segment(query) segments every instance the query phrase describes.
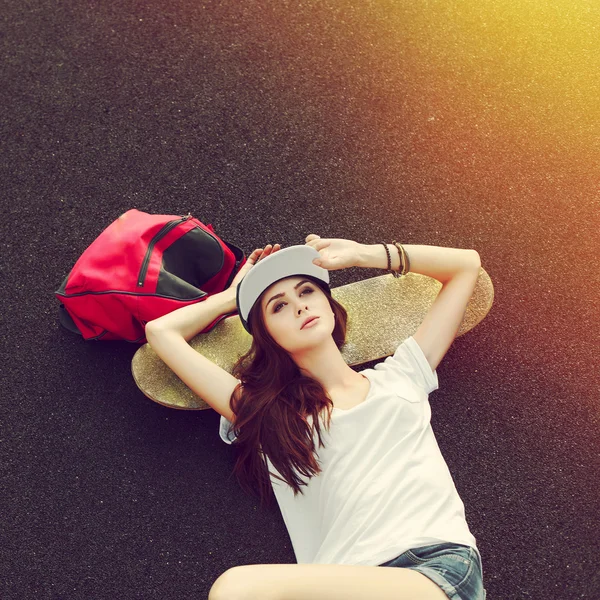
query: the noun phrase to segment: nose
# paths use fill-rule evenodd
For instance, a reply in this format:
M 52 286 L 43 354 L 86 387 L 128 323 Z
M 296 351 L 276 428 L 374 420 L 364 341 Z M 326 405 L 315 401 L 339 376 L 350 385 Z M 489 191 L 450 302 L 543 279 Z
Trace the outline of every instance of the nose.
M 309 308 L 305 305 L 300 304 L 300 307 L 298 309 L 298 315 L 304 308 L 305 312 Z

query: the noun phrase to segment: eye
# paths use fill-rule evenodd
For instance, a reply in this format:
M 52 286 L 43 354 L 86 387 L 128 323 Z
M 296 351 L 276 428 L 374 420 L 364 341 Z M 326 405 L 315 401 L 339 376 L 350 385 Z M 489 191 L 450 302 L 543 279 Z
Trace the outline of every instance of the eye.
M 279 307 L 286 303 L 283 302 L 279 302 L 275 307 L 273 312 L 279 312 Z M 301 293 L 300 296 L 302 296 L 304 292 L 308 292 L 311 293 L 314 291 L 309 287 L 305 288 L 304 288 Z

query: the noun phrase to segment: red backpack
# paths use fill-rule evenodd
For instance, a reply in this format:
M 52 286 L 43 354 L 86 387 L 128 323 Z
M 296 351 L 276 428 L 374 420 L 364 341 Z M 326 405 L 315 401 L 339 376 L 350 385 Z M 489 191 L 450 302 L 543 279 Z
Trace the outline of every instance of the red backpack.
M 227 288 L 247 259 L 241 249 L 219 238 L 211 225 L 206 225 L 190 215 L 154 215 L 131 209 L 122 215 L 101 233 L 79 258 L 55 295 L 60 302 L 60 324 L 68 330 L 82 335 L 85 340 L 103 341 L 122 340 L 142 344 L 146 342 L 145 333 L 146 323 L 184 306 L 199 302 Z M 219 321 L 235 312 L 219 316 L 200 333 L 209 332 Z

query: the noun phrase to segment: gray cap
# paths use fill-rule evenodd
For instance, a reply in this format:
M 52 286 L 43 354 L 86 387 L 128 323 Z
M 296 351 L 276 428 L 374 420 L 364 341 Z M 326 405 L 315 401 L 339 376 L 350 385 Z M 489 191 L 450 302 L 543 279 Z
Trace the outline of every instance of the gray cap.
M 327 293 L 331 295 L 329 284 L 329 271 L 311 262 L 320 256 L 319 252 L 311 246 L 305 245 L 296 245 L 278 250 L 256 263 L 237 286 L 236 297 L 237 310 L 244 328 L 251 333 L 247 320 L 251 309 L 262 293 L 275 282 L 290 276 L 305 275 L 311 277 Z

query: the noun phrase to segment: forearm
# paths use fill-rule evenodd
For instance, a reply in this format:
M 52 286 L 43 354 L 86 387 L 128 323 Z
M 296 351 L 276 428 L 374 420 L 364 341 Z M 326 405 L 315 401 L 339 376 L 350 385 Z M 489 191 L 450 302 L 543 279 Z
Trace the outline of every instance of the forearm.
M 410 272 L 429 276 L 443 283 L 449 280 L 457 273 L 466 269 L 479 268 L 480 260 L 478 253 L 471 249 L 462 249 L 425 245 L 412 245 L 402 244 L 404 249 L 410 260 Z M 361 267 L 387 269 L 388 265 L 387 253 L 381 243 L 371 245 L 361 244 L 361 248 L 357 266 Z M 390 252 L 392 270 L 398 271 L 400 266 L 400 259 L 398 250 L 394 244 L 386 244 Z
M 177 309 L 159 318 L 149 322 L 146 326 L 146 334 L 150 325 L 154 331 L 161 330 L 175 331 L 188 341 L 194 337 L 220 316 L 237 311 L 235 288 L 228 288 L 200 302 Z

